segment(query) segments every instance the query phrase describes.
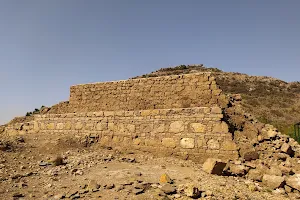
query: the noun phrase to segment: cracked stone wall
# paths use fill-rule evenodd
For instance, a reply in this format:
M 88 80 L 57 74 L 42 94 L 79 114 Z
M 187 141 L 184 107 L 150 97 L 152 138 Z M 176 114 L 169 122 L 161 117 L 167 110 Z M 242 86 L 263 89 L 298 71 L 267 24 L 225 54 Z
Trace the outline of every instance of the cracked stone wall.
M 69 108 L 68 112 L 90 112 L 106 110 L 112 111 L 123 110 L 136 110 L 159 109 L 184 108 L 191 107 L 210 107 L 216 105 L 223 107 L 227 102 L 225 97 L 217 85 L 213 76 L 209 73 L 200 73 L 198 74 L 192 74 L 158 77 L 150 78 L 136 79 L 121 81 L 86 84 L 71 86 L 70 91 Z M 60 110 L 66 110 L 65 108 Z
M 93 112 L 74 113 L 64 114 L 56 114 L 36 115 L 35 120 L 29 123 L 21 124 L 17 124 L 12 127 L 9 127 L 8 131 L 22 133 L 31 133 L 38 132 L 48 134 L 57 134 L 62 135 L 66 134 L 75 135 L 84 135 L 89 137 L 96 138 L 101 146 L 132 150 L 140 150 L 154 153 L 160 155 L 172 155 L 192 159 L 202 163 L 207 157 L 230 158 L 236 158 L 238 155 L 235 143 L 232 140 L 232 136 L 228 131 L 228 127 L 226 123 L 221 121 L 223 115 L 220 107 L 198 107 L 194 108 L 163 109 L 132 111 L 115 111 Z

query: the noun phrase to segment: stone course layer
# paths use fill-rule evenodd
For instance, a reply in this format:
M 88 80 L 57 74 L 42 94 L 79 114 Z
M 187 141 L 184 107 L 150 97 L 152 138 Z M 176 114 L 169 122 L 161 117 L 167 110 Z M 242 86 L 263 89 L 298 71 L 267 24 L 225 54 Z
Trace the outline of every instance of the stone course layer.
M 113 111 L 60 114 L 56 114 L 36 115 L 34 121 L 21 126 L 17 124 L 13 127 L 9 127 L 12 135 L 14 131 L 32 132 L 36 132 L 48 134 L 66 134 L 92 137 L 97 138 L 101 146 L 108 147 L 113 147 L 130 150 L 140 150 L 150 152 L 157 154 L 164 154 L 188 157 L 199 162 L 203 162 L 207 157 L 228 158 L 235 159 L 238 155 L 236 145 L 232 140 L 232 136 L 228 131 L 228 127 L 226 123 L 221 121 L 223 115 L 219 107 L 197 107 L 195 108 L 169 109 L 141 110 L 142 111 Z
M 69 112 L 91 112 L 107 110 L 109 111 L 126 110 L 137 110 L 160 109 L 182 108 L 191 107 L 210 107 L 214 105 L 218 105 L 222 107 L 226 104 L 226 99 L 217 85 L 213 76 L 209 73 L 200 73 L 198 74 L 192 74 L 169 76 L 158 77 L 137 79 L 133 79 L 122 81 L 95 83 L 91 84 L 75 85 L 70 88 Z

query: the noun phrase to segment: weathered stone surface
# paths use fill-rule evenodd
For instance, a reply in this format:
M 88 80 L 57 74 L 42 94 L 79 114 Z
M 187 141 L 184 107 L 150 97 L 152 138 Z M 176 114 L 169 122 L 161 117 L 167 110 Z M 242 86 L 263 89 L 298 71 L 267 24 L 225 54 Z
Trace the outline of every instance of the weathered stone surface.
M 81 122 L 77 122 L 75 125 L 75 129 L 77 130 L 81 130 L 83 128 L 83 124 Z
M 235 142 L 233 141 L 227 140 L 222 143 L 222 148 L 223 150 L 232 151 L 237 150 L 237 146 Z
M 213 132 L 216 133 L 227 133 L 228 131 L 228 126 L 225 122 L 221 122 L 216 124 L 215 124 L 213 128 Z
M 218 141 L 214 139 L 212 139 L 208 141 L 207 144 L 208 148 L 213 150 L 217 150 L 220 149 L 220 145 Z
M 203 171 L 204 171 L 210 174 L 214 174 L 221 175 L 223 172 L 224 167 L 225 169 L 226 164 L 227 163 L 223 162 L 219 159 L 212 158 L 208 158 L 203 165 Z
M 182 138 L 180 141 L 180 146 L 183 148 L 190 149 L 195 147 L 195 140 L 192 138 Z
M 219 107 L 213 107 L 212 106 L 211 113 L 216 114 L 221 114 L 222 113 L 222 109 Z
M 294 151 L 293 151 L 291 146 L 289 144 L 285 143 L 281 146 L 281 151 L 291 156 L 294 154 Z
M 176 187 L 169 184 L 164 184 L 161 188 L 162 191 L 166 194 L 172 194 L 176 193 Z
M 298 190 L 299 192 L 300 190 L 300 174 L 296 174 L 292 176 L 286 178 L 286 184 L 291 187 Z
M 105 130 L 107 127 L 107 123 L 103 123 L 99 122 L 101 123 L 97 123 L 96 128 L 96 130 L 101 131 Z
M 162 141 L 162 145 L 169 148 L 175 148 L 176 147 L 176 143 L 174 139 L 172 138 L 163 138 Z
M 243 165 L 232 164 L 230 165 L 230 169 L 229 171 L 233 174 L 240 176 L 242 176 L 246 174 L 248 171 L 249 169 L 250 168 Z
M 204 133 L 205 131 L 206 126 L 200 123 L 191 123 L 190 125 L 193 132 L 200 133 Z
M 64 128 L 64 123 L 57 123 L 56 128 L 59 130 L 63 130 Z
M 283 186 L 284 184 L 284 177 L 272 175 L 265 174 L 262 179 L 263 184 L 264 184 L 271 189 L 275 189 Z
M 65 123 L 64 129 L 67 130 L 71 130 L 72 126 L 72 123 L 68 121 L 68 122 Z
M 247 175 L 247 178 L 255 181 L 262 181 L 263 173 L 261 170 L 257 169 L 250 169 Z
M 282 176 L 282 172 L 279 167 L 275 166 L 271 166 L 270 168 L 266 173 L 270 175 Z
M 193 198 L 199 198 L 201 195 L 201 191 L 193 184 L 189 184 L 185 185 L 185 187 L 184 192 L 186 196 Z
M 252 151 L 244 153 L 244 157 L 245 161 L 249 161 L 258 159 L 259 157 L 259 156 L 258 152 L 254 151 Z
M 174 121 L 176 122 L 172 122 L 170 125 L 169 131 L 175 133 L 182 132 L 184 129 L 184 122 L 182 121 Z
M 55 124 L 53 123 L 48 123 L 46 126 L 47 129 L 49 130 L 53 130 L 55 128 Z

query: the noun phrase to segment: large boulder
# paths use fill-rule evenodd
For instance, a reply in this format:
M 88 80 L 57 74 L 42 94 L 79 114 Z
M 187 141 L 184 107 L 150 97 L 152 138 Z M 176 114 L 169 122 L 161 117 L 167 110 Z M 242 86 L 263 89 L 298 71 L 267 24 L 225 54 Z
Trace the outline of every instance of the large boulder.
M 223 162 L 219 159 L 212 158 L 208 158 L 203 165 L 203 170 L 208 173 L 211 174 L 221 175 L 223 172 L 224 167 L 225 169 L 226 164 L 227 163 Z
M 291 156 L 295 155 L 294 154 L 294 151 L 293 151 L 291 146 L 289 144 L 285 143 L 281 146 L 281 151 Z
M 291 187 L 300 191 L 300 174 L 296 174 L 292 176 L 286 178 L 286 184 Z
M 257 169 L 250 169 L 247 175 L 247 178 L 255 181 L 262 181 L 263 173 L 261 170 Z
M 272 175 L 265 174 L 262 179 L 263 184 L 265 184 L 268 188 L 273 189 L 280 188 L 278 187 L 283 187 L 285 182 L 284 177 L 280 176 Z

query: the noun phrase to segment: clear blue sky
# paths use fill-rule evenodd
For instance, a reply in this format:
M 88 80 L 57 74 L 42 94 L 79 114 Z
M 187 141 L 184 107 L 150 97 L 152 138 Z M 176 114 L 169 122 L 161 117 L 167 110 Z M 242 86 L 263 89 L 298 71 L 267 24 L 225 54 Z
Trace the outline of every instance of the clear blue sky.
M 125 79 L 161 68 L 181 64 L 204 64 L 211 67 L 217 67 L 226 71 L 236 71 L 256 75 L 269 75 L 288 81 L 300 81 L 300 0 L 218 0 L 203 1 L 199 0 L 119 0 L 28 0 L 24 1 L 12 0 L 0 0 L 0 104 L 0 124 L 42 105 L 50 106 L 61 101 L 68 100 L 70 85 L 92 82 Z

